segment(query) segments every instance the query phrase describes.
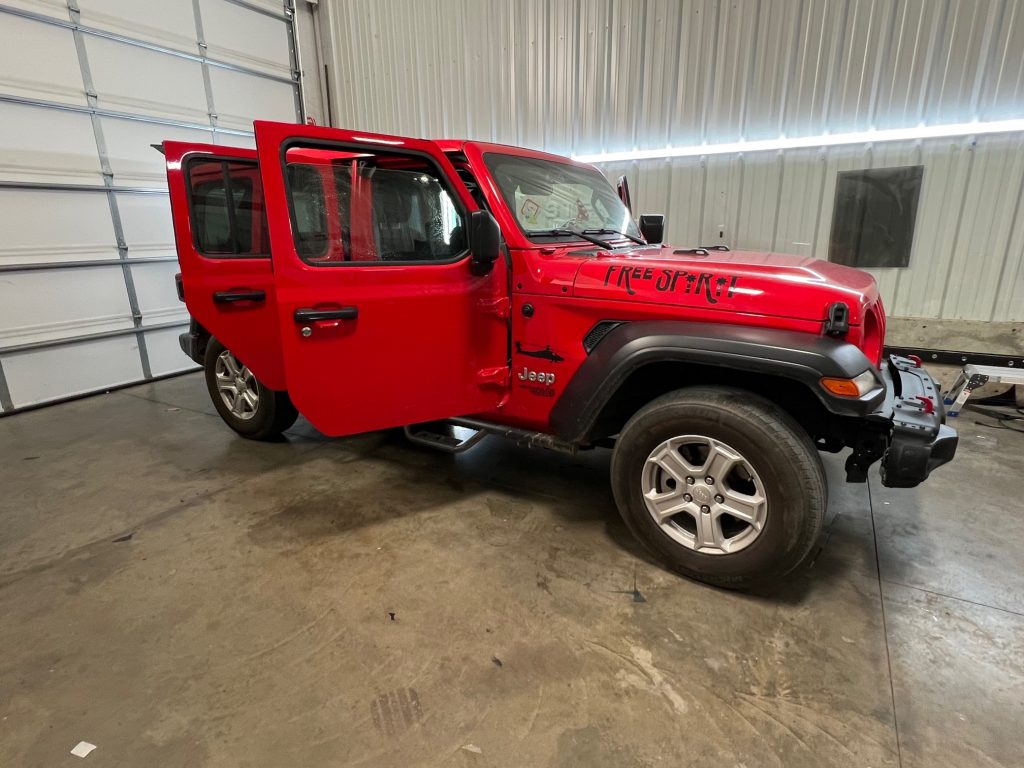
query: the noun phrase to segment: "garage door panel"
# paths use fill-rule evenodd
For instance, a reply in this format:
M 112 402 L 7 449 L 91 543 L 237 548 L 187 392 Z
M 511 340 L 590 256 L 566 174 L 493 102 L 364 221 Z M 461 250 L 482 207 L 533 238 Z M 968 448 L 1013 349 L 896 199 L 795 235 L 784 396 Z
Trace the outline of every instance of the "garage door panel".
M 134 333 L 100 340 L 45 348 L 28 352 L 4 355 L 1 359 L 14 407 L 17 408 L 136 381 L 143 377 L 137 341 Z
M 106 195 L 101 192 L 91 193 L 38 190 L 0 189 L 0 264 L 5 265 L 45 263 L 88 260 L 117 259 L 118 253 Z
M 132 258 L 140 257 L 176 255 L 168 195 L 159 194 L 131 194 L 125 193 L 116 195 L 123 233 L 129 254 Z
M 86 36 L 85 41 L 94 87 L 97 93 L 98 106 L 105 109 L 204 123 L 208 122 L 208 112 L 200 62 L 172 56 L 98 37 Z
M 0 330 L 0 400 L 19 408 L 195 367 L 179 348 L 177 336 L 187 327 L 188 312 L 176 295 L 174 276 L 178 270 L 163 156 L 150 146 L 168 140 L 253 148 L 253 119 L 296 120 L 295 92 L 290 81 L 289 30 L 280 0 L 251 0 L 237 5 L 221 0 L 76 0 L 69 11 L 68 0 L 0 0 L 0 98 L 0 154 L 0 181 L 35 187 L 0 187 L 0 269 Z M 200 11 L 207 48 L 199 47 L 196 10 Z M 78 35 L 64 25 L 80 20 L 83 30 Z M 192 60 L 205 49 L 212 64 Z M 2 10 L 25 9 L 32 18 Z M 119 254 L 119 237 L 128 250 Z M 245 4 L 267 9 L 261 14 Z
M 0 180 L 42 183 L 69 183 L 102 185 L 102 177 L 91 120 L 86 114 L 0 102 Z
M 210 75 L 214 99 L 218 114 L 218 125 L 252 131 L 252 121 L 258 119 L 294 122 L 296 118 L 294 89 L 288 84 L 225 69 L 211 68 Z
M 214 143 L 219 145 L 226 146 L 255 149 L 255 137 L 251 135 L 244 136 L 234 134 L 218 133 L 215 136 Z
M 0 348 L 132 327 L 131 311 L 121 267 L 115 263 L 110 266 L 43 270 L 5 274 L 0 286 Z
M 291 70 L 288 46 L 287 27 L 285 21 L 254 13 L 239 6 L 220 0 L 201 0 L 201 16 L 209 57 L 289 78 Z M 281 3 L 272 9 L 276 14 L 281 14 Z
M 180 270 L 176 261 L 174 262 L 155 262 L 151 264 L 132 263 L 131 271 L 139 308 L 143 318 L 143 326 L 175 320 L 188 320 L 188 314 L 184 304 L 177 297 L 174 276 Z
M 128 2 L 121 0 L 78 0 L 82 24 L 132 38 L 191 53 L 196 53 L 196 31 L 191 0 L 132 0 Z
M 212 132 L 181 128 L 154 123 L 113 118 L 100 118 L 107 149 L 109 162 L 116 184 L 122 186 L 141 186 L 166 188 L 166 169 L 163 155 L 151 146 L 166 140 L 207 143 L 212 140 Z
M 11 15 L 3 15 L 0 19 L 0 93 L 33 99 L 85 106 L 86 100 L 73 34 L 70 30 Z M 45 50 L 45 56 L 37 55 Z
M 186 356 L 181 350 L 178 339 L 179 335 L 188 329 L 183 327 L 151 331 L 146 332 L 145 336 L 151 371 L 156 376 L 196 369 L 196 363 Z
M 68 9 L 66 0 L 5 0 L 4 4 L 16 8 L 37 14 L 59 19 L 63 21 L 68 21 Z

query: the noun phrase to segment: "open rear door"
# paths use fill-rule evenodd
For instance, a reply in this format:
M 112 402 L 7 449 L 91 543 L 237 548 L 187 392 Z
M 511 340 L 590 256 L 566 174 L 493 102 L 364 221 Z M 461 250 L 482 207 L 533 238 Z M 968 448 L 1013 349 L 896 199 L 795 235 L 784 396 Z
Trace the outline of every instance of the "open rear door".
M 445 156 L 434 142 L 300 125 L 256 122 L 257 149 L 267 205 L 280 334 L 289 395 L 300 411 L 324 434 L 343 435 L 493 410 L 506 394 L 508 374 L 508 272 L 502 259 L 485 275 L 472 275 L 467 240 L 469 213 L 478 209 Z
M 165 141 L 164 145 L 170 197 L 185 302 L 191 316 L 235 355 L 265 385 L 278 391 L 286 388 L 279 340 L 274 281 L 261 180 L 255 150 L 250 149 Z

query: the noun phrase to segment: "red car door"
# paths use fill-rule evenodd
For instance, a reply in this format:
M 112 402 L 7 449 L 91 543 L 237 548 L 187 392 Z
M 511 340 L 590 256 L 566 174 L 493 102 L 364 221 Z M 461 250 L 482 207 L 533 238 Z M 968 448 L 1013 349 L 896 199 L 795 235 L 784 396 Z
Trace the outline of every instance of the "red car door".
M 506 393 L 508 370 L 508 271 L 501 258 L 487 274 L 472 275 L 467 238 L 469 214 L 478 208 L 442 152 L 433 142 L 301 125 L 256 122 L 256 142 L 268 213 L 280 336 L 289 394 L 300 411 L 324 434 L 343 435 L 493 410 Z
M 169 189 L 185 302 L 191 316 L 247 365 L 261 382 L 273 389 L 285 389 L 284 367 L 280 348 L 274 281 L 261 180 L 255 150 L 212 145 L 188 144 L 168 141 L 164 143 Z

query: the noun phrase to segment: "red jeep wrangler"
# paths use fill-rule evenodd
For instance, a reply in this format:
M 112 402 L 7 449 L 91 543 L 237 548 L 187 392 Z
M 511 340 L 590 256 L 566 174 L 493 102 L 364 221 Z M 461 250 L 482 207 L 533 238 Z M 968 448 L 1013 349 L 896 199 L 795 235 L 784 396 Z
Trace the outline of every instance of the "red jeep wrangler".
M 526 444 L 570 451 L 609 446 L 613 494 L 628 528 L 665 564 L 685 576 L 736 589 L 780 577 L 806 557 L 822 529 L 828 491 L 819 452 L 850 448 L 846 480 L 860 483 L 877 460 L 887 486 L 913 487 L 953 457 L 958 437 L 945 423 L 939 389 L 916 360 L 883 356 L 885 317 L 874 280 L 861 271 L 809 258 L 707 247 L 674 248 L 662 243 L 661 216 L 632 217 L 624 182 L 617 193 L 597 168 L 541 152 L 476 142 L 423 140 L 301 125 L 256 122 L 256 150 L 170 142 L 164 144 L 180 267 L 179 291 L 193 319 L 181 347 L 204 368 L 211 398 L 226 423 L 246 438 L 271 439 L 293 424 L 299 411 L 324 434 L 338 436 L 402 426 L 415 441 L 457 452 L 491 432 Z

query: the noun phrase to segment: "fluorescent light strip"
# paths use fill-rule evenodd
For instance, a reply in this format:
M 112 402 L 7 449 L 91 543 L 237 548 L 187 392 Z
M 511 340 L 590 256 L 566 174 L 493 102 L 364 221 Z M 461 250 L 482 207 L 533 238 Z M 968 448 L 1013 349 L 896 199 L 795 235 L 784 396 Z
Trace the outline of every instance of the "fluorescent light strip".
M 732 154 L 845 145 L 982 135 L 1013 132 L 1024 132 L 1024 119 L 934 125 L 920 125 L 916 127 L 818 135 L 799 137 L 782 137 L 775 139 L 705 144 L 644 150 L 638 150 L 592 154 L 573 154 L 573 160 L 590 163 L 601 163 L 622 161 Z

